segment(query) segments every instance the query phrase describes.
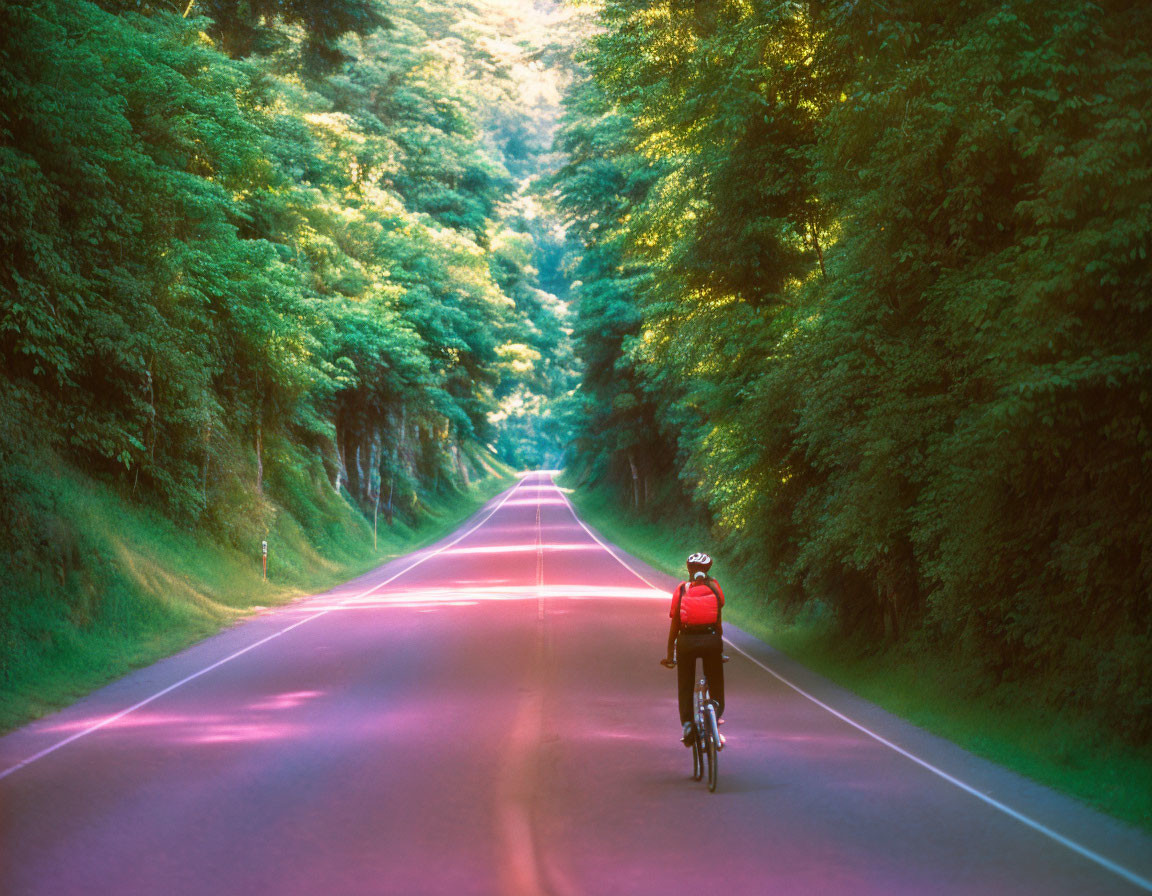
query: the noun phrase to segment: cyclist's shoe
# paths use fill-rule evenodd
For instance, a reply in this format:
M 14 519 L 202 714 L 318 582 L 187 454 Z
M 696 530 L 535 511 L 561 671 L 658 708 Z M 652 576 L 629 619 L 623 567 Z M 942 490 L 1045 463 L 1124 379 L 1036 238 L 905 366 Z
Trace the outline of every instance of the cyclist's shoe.
M 719 741 L 717 745 L 717 749 L 721 751 L 724 747 L 726 740 L 725 736 L 721 733 L 719 736 Z
M 695 737 L 694 727 L 692 722 L 684 722 L 683 725 L 682 742 L 686 747 L 690 747 Z

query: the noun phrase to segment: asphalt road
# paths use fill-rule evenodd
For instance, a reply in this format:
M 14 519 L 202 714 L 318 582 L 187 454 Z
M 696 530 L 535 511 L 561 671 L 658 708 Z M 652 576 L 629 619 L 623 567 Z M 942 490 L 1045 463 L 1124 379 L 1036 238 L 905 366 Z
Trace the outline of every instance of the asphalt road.
M 728 719 L 717 794 L 690 780 L 690 754 L 678 741 L 674 672 L 661 668 L 672 580 L 595 541 L 545 474 L 532 474 L 487 506 L 454 536 L 334 590 L 257 617 L 98 692 L 66 710 L 0 739 L 0 892 L 7 894 L 309 894 L 679 894 L 1119 894 L 1152 891 L 1152 839 L 927 735 L 836 688 L 729 625 Z

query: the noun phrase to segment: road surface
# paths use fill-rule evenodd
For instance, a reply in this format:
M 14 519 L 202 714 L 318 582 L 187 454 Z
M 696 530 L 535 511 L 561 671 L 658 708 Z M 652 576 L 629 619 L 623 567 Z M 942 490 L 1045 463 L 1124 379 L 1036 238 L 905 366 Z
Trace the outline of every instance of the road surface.
M 593 539 L 547 475 L 532 474 L 488 505 L 451 538 L 321 595 L 263 614 L 98 692 L 70 708 L 0 739 L 0 894 L 212 894 L 681 894 L 1124 894 L 1152 888 L 1152 839 L 929 736 L 830 685 L 729 626 L 727 747 L 715 796 L 689 778 L 690 754 L 678 741 L 674 674 L 661 667 L 671 580 Z

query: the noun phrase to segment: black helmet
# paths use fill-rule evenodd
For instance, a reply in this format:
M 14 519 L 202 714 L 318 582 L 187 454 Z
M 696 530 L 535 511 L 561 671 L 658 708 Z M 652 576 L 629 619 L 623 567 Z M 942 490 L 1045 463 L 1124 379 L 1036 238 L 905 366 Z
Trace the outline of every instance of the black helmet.
M 712 564 L 712 558 L 706 554 L 701 552 L 697 552 L 690 555 L 687 559 L 687 566 L 690 577 L 696 578 L 698 573 L 707 573 Z

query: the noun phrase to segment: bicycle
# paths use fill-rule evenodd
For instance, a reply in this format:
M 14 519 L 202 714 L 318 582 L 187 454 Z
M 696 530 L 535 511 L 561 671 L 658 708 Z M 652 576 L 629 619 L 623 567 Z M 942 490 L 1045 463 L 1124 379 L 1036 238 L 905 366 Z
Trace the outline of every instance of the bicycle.
M 718 704 L 710 696 L 706 679 L 702 674 L 694 687 L 693 704 L 693 739 L 691 744 L 693 763 L 693 780 L 700 781 L 707 774 L 707 785 L 709 792 L 715 792 L 718 781 L 718 755 L 724 745 L 724 740 L 719 731 L 719 724 L 716 711 Z M 676 662 L 660 661 L 668 668 L 675 668 Z
M 706 679 L 702 676 L 697 682 L 694 691 L 694 710 L 693 725 L 695 736 L 692 744 L 693 764 L 693 778 L 699 782 L 707 771 L 707 785 L 709 792 L 715 792 L 718 780 L 718 754 L 723 748 L 723 740 L 719 733 L 716 711 L 718 702 L 710 698 Z

